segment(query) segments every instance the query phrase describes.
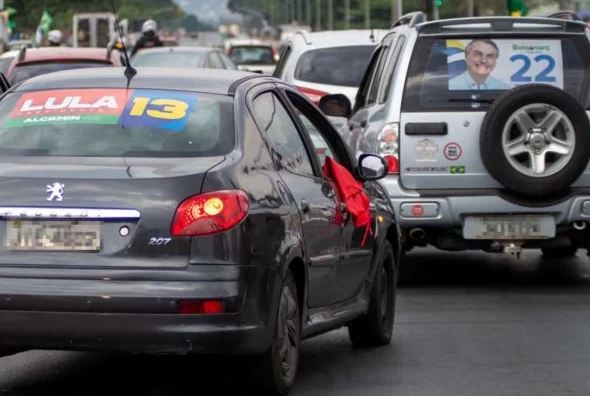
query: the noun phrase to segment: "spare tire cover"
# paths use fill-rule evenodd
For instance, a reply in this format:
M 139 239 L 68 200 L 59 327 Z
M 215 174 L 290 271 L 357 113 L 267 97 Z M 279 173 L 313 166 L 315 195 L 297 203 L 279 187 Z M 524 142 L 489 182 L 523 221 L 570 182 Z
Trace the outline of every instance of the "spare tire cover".
M 584 109 L 576 99 L 562 90 L 548 85 L 532 84 L 518 87 L 504 93 L 495 100 L 483 120 L 480 137 L 480 151 L 483 162 L 489 173 L 500 183 L 513 193 L 535 198 L 547 198 L 566 193 L 571 185 L 582 173 L 587 166 L 590 155 L 590 123 Z

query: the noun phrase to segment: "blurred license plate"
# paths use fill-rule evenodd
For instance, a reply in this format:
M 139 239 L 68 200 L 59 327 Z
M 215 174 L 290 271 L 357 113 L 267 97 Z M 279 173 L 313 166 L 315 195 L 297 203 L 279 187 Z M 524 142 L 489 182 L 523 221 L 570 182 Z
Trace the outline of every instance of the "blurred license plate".
M 496 216 L 466 217 L 463 231 L 464 239 L 516 240 L 537 239 L 546 239 L 555 237 L 555 221 L 552 216 L 540 215 L 529 215 L 525 216 Z
M 96 221 L 36 221 L 8 220 L 7 224 L 5 244 L 5 248 L 9 250 L 36 251 L 82 251 L 93 252 L 100 251 L 100 222 Z

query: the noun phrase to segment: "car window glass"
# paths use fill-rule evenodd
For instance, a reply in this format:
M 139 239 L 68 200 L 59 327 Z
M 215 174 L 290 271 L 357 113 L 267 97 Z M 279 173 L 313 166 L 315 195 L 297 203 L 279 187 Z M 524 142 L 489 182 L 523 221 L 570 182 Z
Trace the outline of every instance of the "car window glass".
M 235 64 L 224 54 L 222 53 L 220 53 L 218 54 L 222 61 L 225 67 L 225 69 L 231 70 L 235 70 L 236 68 Z
M 215 53 L 210 53 L 209 56 L 209 68 L 223 69 L 225 67 L 224 66 L 218 55 Z
M 13 85 L 16 83 L 36 76 L 53 72 L 75 69 L 89 68 L 106 67 L 113 66 L 110 62 L 92 61 L 62 61 L 58 62 L 38 62 L 16 66 L 10 74 L 9 79 L 10 84 Z
M 367 94 L 368 94 L 371 83 L 371 79 L 374 73 L 381 55 L 383 48 L 379 47 L 373 55 L 361 82 L 357 95 L 355 102 L 355 111 L 360 108 L 366 105 Z
M 275 71 L 273 75 L 277 77 L 282 77 L 282 74 L 288 60 L 291 54 L 292 50 L 291 46 L 286 46 L 281 53 L 280 57 L 279 62 L 276 67 Z
M 253 102 L 254 116 L 259 126 L 265 133 L 271 145 L 272 154 L 278 164 L 282 167 L 292 172 L 307 176 L 313 176 L 314 174 L 310 159 L 304 143 L 293 121 L 284 106 L 273 93 L 267 92 L 257 97 Z
M 383 75 L 389 56 L 390 50 L 389 52 L 390 46 L 384 46 L 376 66 L 374 75 L 372 79 L 367 101 L 367 104 L 372 104 L 376 102 Z
M 272 47 L 268 46 L 234 46 L 230 52 L 230 57 L 235 64 L 246 65 L 273 65 L 275 62 Z
M 134 67 L 171 67 L 175 68 L 184 67 L 202 67 L 204 58 L 204 53 L 194 52 L 172 51 L 168 51 L 164 52 L 160 51 L 153 51 L 147 50 L 138 52 L 133 58 L 132 63 Z
M 405 42 L 405 36 L 400 36 L 396 43 L 394 48 L 391 53 L 392 53 L 392 61 L 389 66 L 386 75 L 387 81 L 383 90 L 382 98 L 379 101 L 379 103 L 384 103 L 388 100 L 394 76 L 397 71 L 399 62 L 401 55 L 401 51 L 403 46 Z

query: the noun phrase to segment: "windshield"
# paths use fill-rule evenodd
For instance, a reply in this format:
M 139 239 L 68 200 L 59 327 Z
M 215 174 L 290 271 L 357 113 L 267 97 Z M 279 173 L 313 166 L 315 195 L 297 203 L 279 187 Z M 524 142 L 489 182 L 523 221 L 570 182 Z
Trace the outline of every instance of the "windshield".
M 134 67 L 171 67 L 175 68 L 186 67 L 203 67 L 205 54 L 201 52 L 179 52 L 175 51 L 155 52 L 143 52 L 139 51 L 133 58 L 132 62 Z
M 512 37 L 513 38 L 423 38 L 418 41 L 410 66 L 403 106 L 405 111 L 443 110 L 451 108 L 462 109 L 474 109 L 491 104 L 498 95 L 507 90 L 521 85 L 534 83 L 550 85 L 564 90 L 582 101 L 586 101 L 584 77 L 590 64 L 588 42 L 583 38 L 573 37 L 536 39 Z
M 352 87 L 358 87 L 361 81 L 364 72 L 370 60 L 374 47 L 370 45 L 364 45 L 362 46 L 350 46 L 320 49 L 308 51 L 301 56 L 295 70 L 295 78 L 298 80 L 322 84 L 334 85 Z
M 112 66 L 113 65 L 109 62 L 89 61 L 54 61 L 50 62 L 43 62 L 17 65 L 10 74 L 9 79 L 11 85 L 39 75 L 60 71 L 74 69 Z
M 229 152 L 233 148 L 234 138 L 232 99 L 226 96 L 201 94 L 187 92 L 137 89 L 72 89 L 68 90 L 51 90 L 8 94 L 0 103 L 0 153 L 4 155 L 85 156 L 193 157 L 219 155 Z
M 267 46 L 237 46 L 230 49 L 230 58 L 235 64 L 246 65 L 250 64 L 251 65 L 257 64 L 258 65 L 274 65 L 275 63 L 272 48 Z

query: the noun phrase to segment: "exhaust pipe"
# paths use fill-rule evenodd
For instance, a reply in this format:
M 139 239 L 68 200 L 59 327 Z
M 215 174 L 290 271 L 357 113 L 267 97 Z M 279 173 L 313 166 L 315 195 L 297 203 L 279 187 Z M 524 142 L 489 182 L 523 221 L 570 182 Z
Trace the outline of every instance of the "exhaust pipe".
M 573 223 L 573 228 L 579 231 L 581 231 L 585 229 L 587 225 L 587 223 L 583 221 L 576 221 L 574 222 Z
M 410 238 L 414 241 L 420 241 L 424 239 L 426 235 L 425 231 L 421 228 L 414 228 L 410 230 L 409 233 Z

